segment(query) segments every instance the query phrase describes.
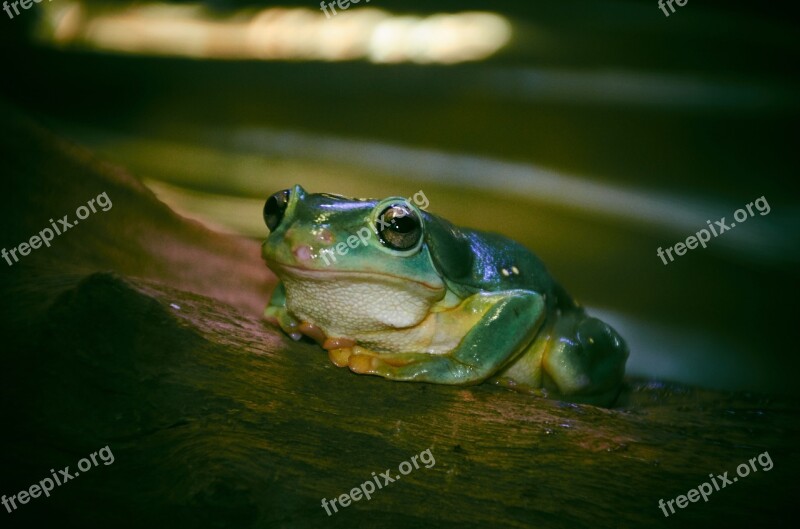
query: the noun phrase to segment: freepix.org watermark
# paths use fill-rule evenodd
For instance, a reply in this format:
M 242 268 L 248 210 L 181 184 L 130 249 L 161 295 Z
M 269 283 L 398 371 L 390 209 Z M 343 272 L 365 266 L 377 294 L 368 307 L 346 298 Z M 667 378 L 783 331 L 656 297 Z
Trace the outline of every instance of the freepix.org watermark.
M 753 458 L 746 462 L 739 465 L 736 470 L 738 477 L 728 478 L 728 471 L 716 476 L 709 474 L 712 484 L 705 482 L 695 488 L 689 490 L 686 495 L 679 495 L 674 499 L 664 502 L 663 498 L 659 500 L 658 505 L 666 518 L 670 515 L 667 510 L 667 506 L 672 514 L 676 513 L 673 504 L 675 504 L 682 509 L 688 506 L 689 502 L 697 502 L 701 497 L 706 503 L 713 492 L 719 491 L 727 486 L 737 482 L 739 477 L 747 477 L 751 471 L 757 472 L 756 461 L 758 462 L 762 470 L 766 472 L 773 468 L 773 463 L 767 451 Z
M 322 506 L 325 510 L 328 516 L 338 511 L 337 505 L 337 501 L 342 508 L 349 506 L 353 502 L 359 501 L 364 497 L 369 501 L 375 491 L 401 479 L 401 475 L 408 475 L 415 469 L 420 469 L 420 462 L 424 464 L 425 468 L 429 469 L 435 466 L 436 462 L 430 448 L 417 455 L 412 456 L 409 461 L 405 461 L 399 464 L 398 468 L 399 474 L 392 475 L 392 470 L 389 469 L 377 475 L 372 471 L 372 479 L 364 482 L 359 486 L 351 489 L 349 493 L 342 494 L 337 498 L 330 500 L 322 498 Z
M 666 17 L 670 17 L 670 13 L 675 13 L 676 10 L 672 3 L 674 3 L 681 7 L 685 6 L 688 2 L 688 0 L 665 0 L 658 0 L 657 5 L 662 11 Z M 666 11 L 668 6 L 670 11 L 670 12 Z
M 34 3 L 39 3 L 44 0 L 18 0 L 10 3 L 4 0 L 2 8 L 8 15 L 12 20 L 14 17 L 11 12 L 12 8 L 16 15 L 20 15 L 20 11 L 17 7 L 18 5 L 26 10 L 30 8 Z
M 332 9 L 333 16 L 337 15 L 336 6 L 338 6 L 342 10 L 346 10 L 353 4 L 358 4 L 362 0 L 336 0 L 338 1 L 329 2 L 323 1 L 320 4 L 320 10 L 324 12 L 327 18 L 331 18 L 331 14 L 328 12 L 328 8 Z M 371 0 L 365 0 L 365 3 L 369 3 Z
M 740 224 L 744 222 L 755 215 L 753 207 L 763 216 L 769 214 L 771 210 L 766 198 L 763 196 L 752 202 L 746 205 L 745 208 L 737 209 L 734 213 L 735 222 L 726 223 L 726 216 L 712 224 L 710 220 L 706 221 L 710 230 L 704 228 L 700 230 L 694 235 L 687 238 L 685 242 L 679 242 L 674 245 L 663 250 L 660 246 L 657 250 L 657 256 L 660 257 L 664 265 L 668 264 L 665 255 L 669 257 L 670 262 L 675 260 L 672 254 L 673 250 L 677 256 L 683 256 L 689 250 L 697 248 L 698 244 L 705 248 L 707 243 L 711 240 L 712 236 L 716 237 L 731 229 L 736 226 L 736 221 Z
M 98 213 L 97 205 L 101 211 L 106 212 L 111 209 L 113 205 L 106 192 L 103 192 L 96 197 L 88 201 L 87 205 L 83 205 L 77 208 L 75 214 L 79 220 L 70 221 L 68 215 L 64 215 L 57 223 L 49 218 L 52 228 L 48 227 L 43 229 L 38 234 L 31 237 L 28 242 L 23 242 L 16 247 L 9 249 L 3 248 L 0 253 L 5 261 L 11 266 L 20 260 L 17 253 L 22 257 L 29 255 L 32 250 L 40 248 L 43 244 L 49 248 L 55 236 L 60 235 L 77 225 L 79 221 L 87 218 L 93 213 Z
M 94 452 L 87 457 L 80 460 L 77 465 L 79 471 L 73 471 L 71 474 L 68 465 L 56 473 L 54 469 L 49 469 L 53 479 L 46 477 L 37 483 L 32 485 L 28 488 L 8 497 L 8 499 L 5 494 L 0 501 L 9 514 L 18 508 L 16 501 L 20 504 L 26 504 L 32 499 L 38 498 L 43 494 L 49 498 L 51 492 L 56 486 L 60 486 L 65 483 L 79 476 L 81 472 L 85 473 L 95 467 L 99 466 L 98 458 L 106 466 L 110 465 L 115 461 L 114 456 L 108 445 L 98 451 Z
M 359 229 L 357 233 L 348 237 L 345 242 L 341 242 L 330 248 L 322 249 L 317 256 L 321 257 L 328 267 L 332 262 L 336 262 L 336 254 L 343 256 L 347 254 L 349 250 L 357 248 L 360 245 L 367 246 L 370 238 L 378 233 L 378 226 L 376 225 L 370 228 L 366 226 Z M 413 202 L 419 209 L 424 210 L 429 206 L 429 201 L 424 192 L 421 190 L 416 193 L 411 198 L 407 199 L 409 203 Z M 382 216 L 377 223 L 387 226 L 388 224 Z

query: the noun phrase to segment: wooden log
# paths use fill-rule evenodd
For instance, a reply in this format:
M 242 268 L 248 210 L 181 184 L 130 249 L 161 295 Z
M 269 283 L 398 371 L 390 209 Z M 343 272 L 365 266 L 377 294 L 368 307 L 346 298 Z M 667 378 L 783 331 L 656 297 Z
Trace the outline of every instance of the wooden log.
M 99 465 L 9 513 L 0 511 L 2 522 L 27 527 L 50 523 L 66 527 L 538 527 L 778 527 L 792 514 L 793 480 L 800 468 L 796 446 L 798 407 L 795 401 L 750 394 L 716 392 L 631 379 L 620 407 L 608 409 L 541 399 L 491 386 L 461 387 L 392 382 L 335 368 L 317 345 L 291 341 L 262 321 L 260 314 L 274 280 L 258 257 L 258 243 L 216 234 L 171 212 L 134 178 L 49 135 L 9 107 L 0 105 L 3 135 L 1 164 L 11 190 L 0 198 L 7 220 L 1 235 L 4 248 L 17 245 L 99 193 L 107 191 L 114 208 L 90 218 L 1 272 L 0 324 L 5 341 L 1 382 L 3 434 L 0 438 L 1 493 L 9 497 L 32 485 L 108 445 L 115 462 Z M 671 500 L 725 472 L 733 479 L 739 466 L 766 452 L 773 466 L 769 471 L 756 459 L 748 475 L 666 517 L 657 502 Z M 365 498 L 327 514 L 321 500 L 338 498 L 388 470 L 394 480 Z M 429 449 L 436 463 L 400 475 L 400 465 Z

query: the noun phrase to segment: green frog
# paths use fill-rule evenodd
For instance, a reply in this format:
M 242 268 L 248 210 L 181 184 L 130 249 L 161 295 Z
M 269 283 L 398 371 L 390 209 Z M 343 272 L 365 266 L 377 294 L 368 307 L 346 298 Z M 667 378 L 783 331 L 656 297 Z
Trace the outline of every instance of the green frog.
M 464 385 L 486 382 L 571 401 L 607 406 L 613 404 L 621 388 L 629 348 L 613 327 L 587 314 L 549 274 L 540 260 L 522 245 L 500 235 L 459 227 L 422 209 L 412 200 L 395 196 L 380 200 L 353 199 L 331 194 L 309 194 L 299 185 L 273 194 L 264 205 L 264 219 L 270 232 L 262 247 L 263 258 L 279 279 L 264 316 L 297 341 L 305 336 L 319 343 L 336 366 L 349 368 L 354 373 L 376 375 L 392 380 Z

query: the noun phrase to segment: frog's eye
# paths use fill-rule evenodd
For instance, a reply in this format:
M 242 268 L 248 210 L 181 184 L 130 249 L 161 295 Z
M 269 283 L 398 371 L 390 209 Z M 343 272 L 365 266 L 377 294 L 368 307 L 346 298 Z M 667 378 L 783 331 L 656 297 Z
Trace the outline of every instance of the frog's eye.
M 414 247 L 419 241 L 422 236 L 422 228 L 421 221 L 416 212 L 405 204 L 391 204 L 378 217 L 376 223 L 376 229 L 379 239 L 383 245 L 396 250 L 407 250 Z
M 266 201 L 263 212 L 264 220 L 270 231 L 274 231 L 280 224 L 282 220 L 290 198 L 290 190 L 286 189 L 278 192 L 273 195 Z

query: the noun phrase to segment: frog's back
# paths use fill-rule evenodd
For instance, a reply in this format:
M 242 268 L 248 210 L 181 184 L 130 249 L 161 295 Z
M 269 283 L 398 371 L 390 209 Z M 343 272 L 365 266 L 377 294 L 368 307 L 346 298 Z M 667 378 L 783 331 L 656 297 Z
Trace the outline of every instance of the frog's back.
M 516 289 L 531 290 L 544 296 L 548 310 L 568 310 L 576 308 L 576 304 L 565 290 L 553 279 L 540 259 L 529 250 L 517 242 L 498 234 L 457 227 L 443 219 L 431 216 L 434 220 L 428 220 L 429 240 L 435 264 L 451 290 L 462 297 L 479 292 L 496 292 Z

